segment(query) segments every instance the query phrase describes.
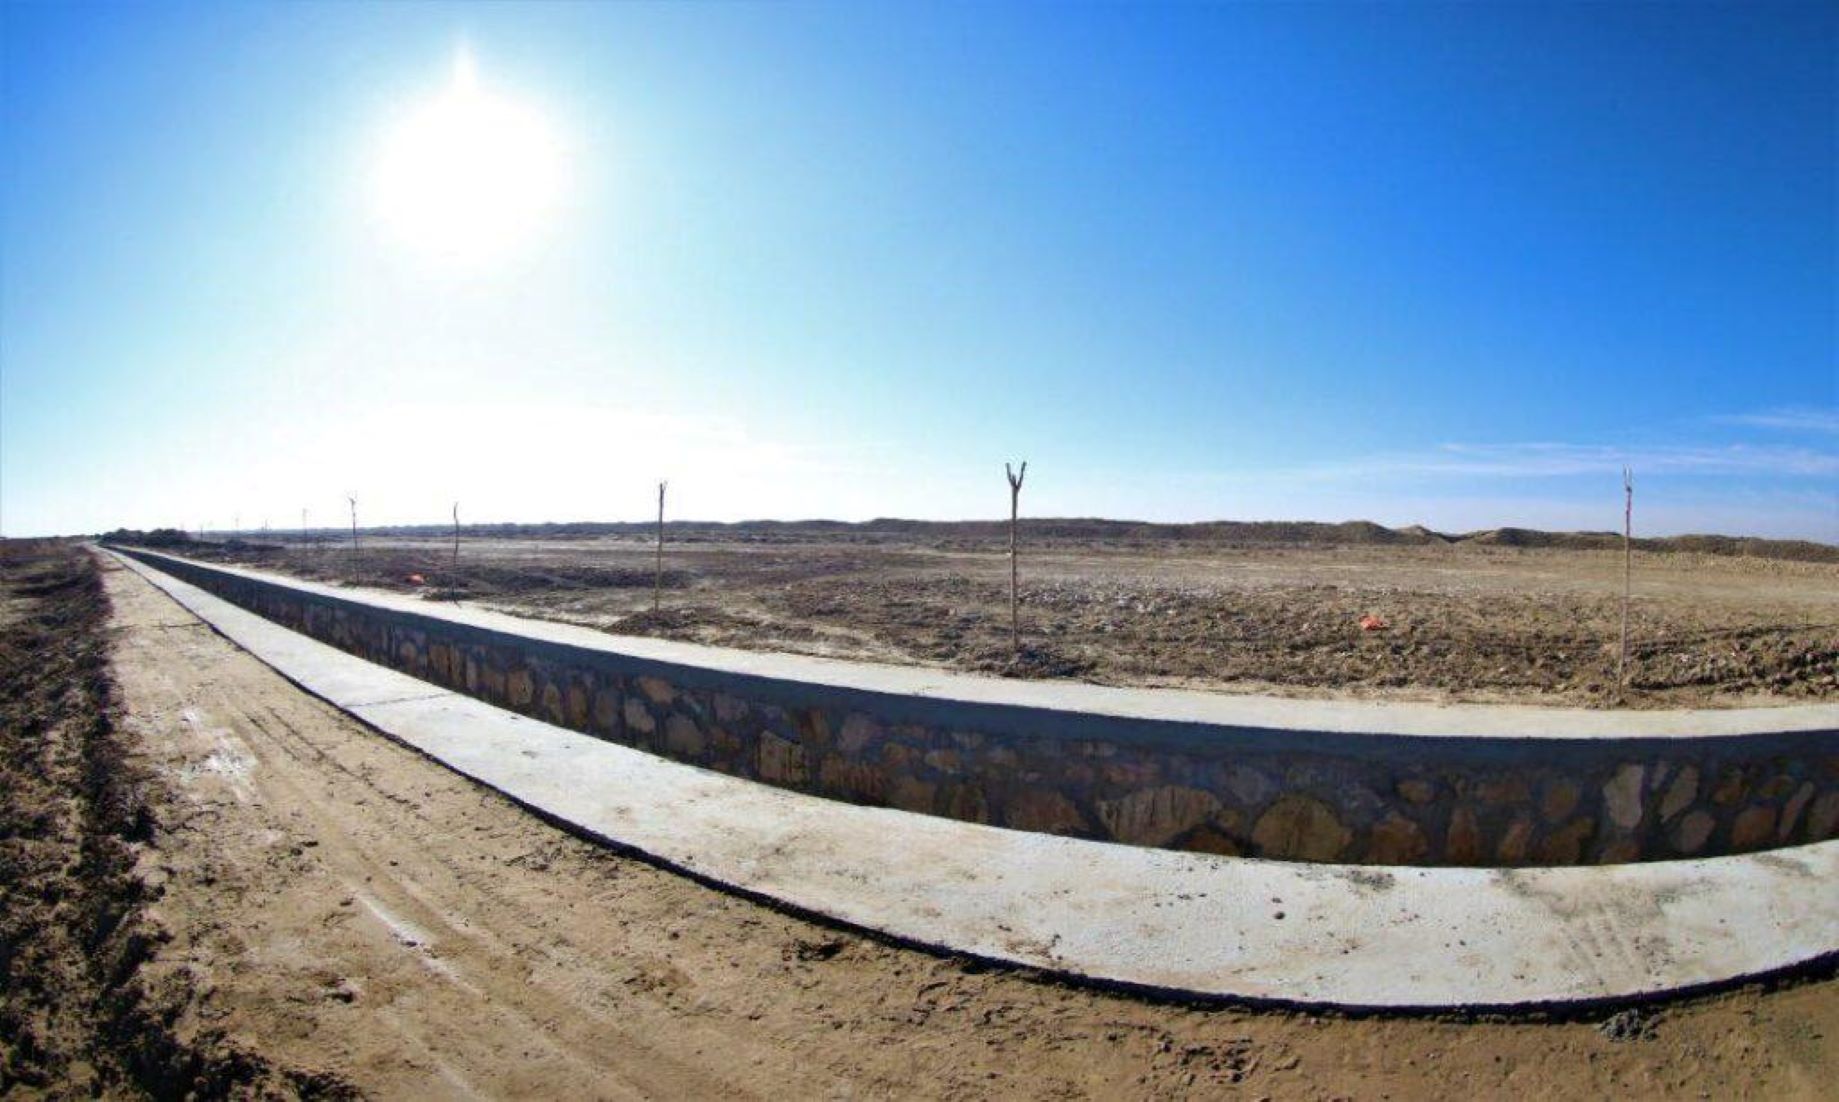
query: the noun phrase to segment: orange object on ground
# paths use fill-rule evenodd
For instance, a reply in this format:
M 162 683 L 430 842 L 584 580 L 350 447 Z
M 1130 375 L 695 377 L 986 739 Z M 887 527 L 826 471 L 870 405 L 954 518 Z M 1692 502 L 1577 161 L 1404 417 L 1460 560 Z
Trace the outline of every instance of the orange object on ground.
M 408 583 L 415 585 L 421 585 L 425 584 L 425 579 L 423 575 L 417 573 L 406 576 Z
M 1359 624 L 1362 630 L 1370 632 L 1384 630 L 1388 625 L 1384 619 L 1374 614 L 1367 614 L 1360 617 Z

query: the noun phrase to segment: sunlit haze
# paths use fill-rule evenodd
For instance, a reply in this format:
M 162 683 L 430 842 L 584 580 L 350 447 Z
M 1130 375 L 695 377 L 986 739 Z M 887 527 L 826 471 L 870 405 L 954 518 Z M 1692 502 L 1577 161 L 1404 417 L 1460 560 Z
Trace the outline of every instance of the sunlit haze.
M 1640 528 L 1839 539 L 1839 381 L 1834 88 L 1839 16 L 1831 5 L 965 7 L 303 4 L 278 6 L 5 6 L 0 248 L 0 529 L 6 536 L 132 527 L 333 524 L 355 495 L 365 524 L 440 522 L 455 500 L 476 520 L 639 520 L 669 477 L 674 515 L 689 519 L 1006 516 L 1003 461 L 1029 459 L 1028 514 L 1171 519 L 1362 519 L 1445 528 L 1619 528 L 1621 466 L 1641 477 Z
M 451 85 L 437 96 L 416 105 L 388 127 L 381 140 L 375 179 L 376 214 L 386 230 L 409 247 L 426 251 L 433 260 L 464 264 L 487 263 L 529 240 L 543 229 L 564 185 L 563 149 L 549 122 L 537 111 L 481 87 L 472 54 L 463 48 L 456 54 Z

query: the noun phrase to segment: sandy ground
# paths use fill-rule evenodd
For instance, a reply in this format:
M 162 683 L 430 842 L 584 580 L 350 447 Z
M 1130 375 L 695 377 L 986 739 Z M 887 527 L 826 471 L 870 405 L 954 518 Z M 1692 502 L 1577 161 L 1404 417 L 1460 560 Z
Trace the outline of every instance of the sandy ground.
M 640 539 L 471 539 L 455 562 L 447 542 L 370 538 L 355 559 L 347 548 L 274 545 L 244 562 L 326 579 L 456 596 L 511 611 L 631 634 L 1008 675 L 1291 695 L 1497 701 L 1599 706 L 1614 705 L 1623 562 L 1619 552 L 1468 544 L 1239 547 L 1164 541 L 1049 540 L 1024 548 L 1019 612 L 1027 649 L 1017 662 L 1010 645 L 1006 546 L 989 540 L 898 538 L 817 539 L 794 535 L 745 539 L 704 537 L 666 547 L 662 610 L 652 613 L 653 551 Z M 1752 706 L 1839 698 L 1839 563 L 1645 551 L 1634 557 L 1628 707 Z M 1364 631 L 1369 614 L 1385 626 Z
M 783 915 L 574 839 L 301 693 L 131 573 L 109 565 L 104 582 L 114 609 L 114 667 L 123 718 L 156 793 L 158 828 L 138 859 L 164 939 L 142 969 L 151 983 L 182 975 L 195 995 L 171 1026 L 181 1039 L 207 1031 L 289 1069 L 313 1091 L 393 1097 L 1091 1097 L 1404 1098 L 1443 1096 L 1819 1098 L 1839 1080 L 1839 983 L 1830 978 L 1733 992 L 1603 1021 L 1371 1019 L 1157 1003 L 929 955 Z

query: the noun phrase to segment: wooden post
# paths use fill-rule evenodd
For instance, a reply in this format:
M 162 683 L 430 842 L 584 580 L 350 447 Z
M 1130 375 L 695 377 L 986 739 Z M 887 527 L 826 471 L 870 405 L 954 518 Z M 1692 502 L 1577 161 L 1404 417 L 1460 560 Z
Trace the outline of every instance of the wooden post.
M 1005 472 L 1011 492 L 1010 556 L 1011 564 L 1011 590 L 1010 594 L 1012 639 L 1012 650 L 1019 655 L 1019 576 L 1018 551 L 1019 495 L 1026 475 L 1027 461 L 1022 461 L 1019 471 L 1012 470 L 1009 464 L 1005 462 Z
M 347 497 L 350 504 L 352 546 L 352 564 L 355 572 L 359 547 L 355 497 Z
M 460 524 L 458 514 L 458 504 L 456 500 L 453 504 L 452 512 L 453 522 L 453 551 L 452 555 L 454 567 L 457 567 L 460 541 Z
M 308 546 L 309 540 L 308 510 L 304 507 L 301 512 L 301 543 L 304 550 Z
M 656 537 L 656 562 L 654 574 L 654 613 L 659 611 L 661 604 L 662 561 L 664 542 L 664 522 L 667 481 L 660 481 L 658 485 L 658 515 Z
M 1629 609 L 1632 585 L 1632 508 L 1633 486 L 1632 470 L 1624 466 L 1623 475 L 1625 498 L 1624 539 L 1624 587 L 1620 623 L 1620 639 L 1617 671 L 1618 697 L 1625 695 L 1627 683 L 1628 633 Z

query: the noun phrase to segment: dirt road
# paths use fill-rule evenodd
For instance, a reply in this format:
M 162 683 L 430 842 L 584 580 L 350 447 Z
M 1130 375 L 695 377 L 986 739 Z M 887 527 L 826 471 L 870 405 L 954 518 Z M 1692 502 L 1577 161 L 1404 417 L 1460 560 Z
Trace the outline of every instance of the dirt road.
M 109 565 L 104 578 L 116 621 L 115 664 L 125 731 L 141 740 L 160 826 L 140 865 L 157 890 L 151 916 L 170 934 L 143 970 L 188 977 L 197 995 L 173 1027 L 181 1037 L 211 1029 L 320 1085 L 378 1096 L 723 1097 L 1386 1097 L 1539 1095 L 1549 1097 L 1816 1098 L 1839 1078 L 1839 983 L 1830 980 L 1731 993 L 1609 1023 L 1349 1019 L 1296 1013 L 1158 1004 L 935 957 L 782 915 L 574 839 L 302 694 L 131 573 Z

